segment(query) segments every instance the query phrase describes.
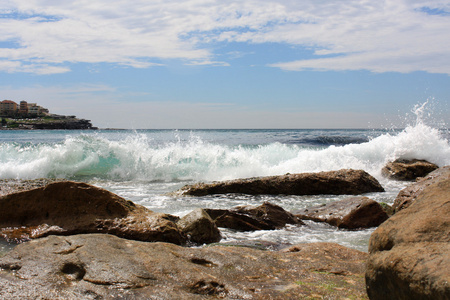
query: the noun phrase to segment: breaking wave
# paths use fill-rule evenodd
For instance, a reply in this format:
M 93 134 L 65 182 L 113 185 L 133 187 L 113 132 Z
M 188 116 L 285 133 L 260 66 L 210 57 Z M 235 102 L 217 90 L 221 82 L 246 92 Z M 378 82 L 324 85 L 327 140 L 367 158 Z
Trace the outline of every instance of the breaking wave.
M 424 159 L 442 166 L 450 164 L 450 147 L 447 137 L 448 133 L 426 125 L 418 118 L 415 124 L 411 125 L 400 131 L 383 133 L 371 139 L 369 130 L 365 137 L 353 137 L 334 140 L 334 137 L 327 139 L 320 136 L 313 137 L 307 146 L 303 143 L 275 142 L 255 144 L 225 144 L 203 139 L 194 132 L 186 139 L 174 139 L 170 141 L 156 141 L 149 132 L 120 132 L 120 138 L 114 137 L 101 131 L 93 134 L 82 134 L 65 137 L 61 142 L 41 142 L 36 144 L 29 142 L 0 142 L 0 177 L 29 179 L 45 177 L 75 179 L 79 178 L 90 179 L 161 181 L 165 182 L 191 180 L 198 181 L 208 181 L 303 172 L 335 170 L 345 168 L 363 169 L 375 176 L 380 176 L 380 170 L 386 162 L 399 158 L 411 158 Z

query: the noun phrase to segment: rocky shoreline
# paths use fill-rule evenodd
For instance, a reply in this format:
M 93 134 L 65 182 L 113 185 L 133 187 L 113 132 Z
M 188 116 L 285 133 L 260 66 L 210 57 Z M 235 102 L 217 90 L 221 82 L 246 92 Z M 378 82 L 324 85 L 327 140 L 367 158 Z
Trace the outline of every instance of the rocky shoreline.
M 445 299 L 450 295 L 449 278 L 449 220 L 450 166 L 434 171 L 399 193 L 409 195 L 408 205 L 400 204 L 394 207 L 396 214 L 390 217 L 391 212 L 376 202 L 363 196 L 354 196 L 325 206 L 290 212 L 270 203 L 254 206 L 237 207 L 227 210 L 197 209 L 182 218 L 151 211 L 107 191 L 84 183 L 54 180 L 20 181 L 3 181 L 0 191 L 0 235 L 10 240 L 30 241 L 19 245 L 0 259 L 0 295 L 5 299 L 29 298 L 38 299 L 108 299 L 112 298 L 139 299 L 305 299 L 310 298 L 351 299 Z M 369 254 L 330 243 L 317 243 L 293 245 L 278 251 L 261 250 L 256 247 L 237 247 L 220 245 L 220 227 L 246 231 L 278 229 L 288 224 L 303 226 L 303 219 L 329 223 L 334 226 L 353 230 L 380 226 L 371 236 Z M 255 186 L 286 194 L 288 188 L 297 191 L 305 182 L 319 194 L 332 189 L 351 195 L 365 193 L 367 182 L 379 189 L 377 180 L 362 171 L 352 170 L 286 175 L 270 178 L 242 179 L 240 187 L 237 182 L 193 185 L 196 191 L 202 186 L 208 193 L 231 192 L 256 192 Z M 188 195 L 191 186 L 174 193 Z M 201 248 L 185 246 L 210 244 Z M 393 257 L 398 262 L 393 265 L 388 260 Z M 217 191 L 217 185 L 228 188 Z M 420 247 L 426 247 L 429 251 L 421 252 Z M 352 192 L 357 185 L 360 192 Z M 435 214 L 438 206 L 441 213 Z
M 0 130 L 97 130 L 98 128 L 93 126 L 90 120 L 80 119 L 73 116 L 58 116 L 58 118 L 47 117 L 31 119 L 7 119 L 10 121 L 4 126 L 0 126 Z

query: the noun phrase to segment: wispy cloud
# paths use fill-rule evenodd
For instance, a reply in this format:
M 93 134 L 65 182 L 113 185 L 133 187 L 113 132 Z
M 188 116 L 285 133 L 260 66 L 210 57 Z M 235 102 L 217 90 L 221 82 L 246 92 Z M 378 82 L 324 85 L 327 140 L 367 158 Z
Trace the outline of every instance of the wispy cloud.
M 368 70 L 376 72 L 404 72 L 421 71 L 450 74 L 450 40 L 447 35 L 450 24 L 450 1 L 390 0 L 378 1 L 356 0 L 341 1 L 309 0 L 300 1 L 276 0 L 221 1 L 217 0 L 170 0 L 160 1 L 136 0 L 131 3 L 124 0 L 101 0 L 93 1 L 5 0 L 0 5 L 0 45 L 11 44 L 15 47 L 0 46 L 0 71 L 45 74 L 68 72 L 72 63 L 110 63 L 139 68 L 145 68 L 163 64 L 165 59 L 180 59 L 191 65 L 206 65 L 227 66 L 231 62 L 223 61 L 210 45 L 217 42 L 276 43 L 308 48 L 314 51 L 316 58 L 288 61 L 278 58 L 270 66 L 290 70 Z

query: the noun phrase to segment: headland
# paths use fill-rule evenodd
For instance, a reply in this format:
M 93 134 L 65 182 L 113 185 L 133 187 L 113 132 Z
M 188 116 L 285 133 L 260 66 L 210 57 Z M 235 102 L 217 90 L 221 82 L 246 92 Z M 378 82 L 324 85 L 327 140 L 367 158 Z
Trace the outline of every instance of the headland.
M 34 103 L 29 103 L 26 101 L 22 101 L 18 104 L 11 100 L 2 100 L 0 103 L 1 130 L 48 130 L 55 129 L 74 130 L 97 129 L 97 127 L 93 127 L 90 120 L 80 119 L 73 115 L 67 116 L 50 113 L 49 109 L 45 108 Z

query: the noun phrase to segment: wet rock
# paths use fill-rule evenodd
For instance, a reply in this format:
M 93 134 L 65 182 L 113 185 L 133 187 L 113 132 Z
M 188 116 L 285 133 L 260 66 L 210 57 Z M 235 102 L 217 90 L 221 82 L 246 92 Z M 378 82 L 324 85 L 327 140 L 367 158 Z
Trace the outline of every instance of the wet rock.
M 202 209 L 196 209 L 182 218 L 177 222 L 177 225 L 184 234 L 187 235 L 189 240 L 194 243 L 199 244 L 205 244 L 217 242 L 221 240 L 221 234 L 215 223 L 207 213 Z
M 103 189 L 86 184 L 68 181 L 52 183 L 44 187 L 7 195 L 0 198 L 0 235 L 7 239 L 19 241 L 47 236 L 52 234 L 59 235 L 65 235 L 83 233 L 110 233 L 124 238 L 147 241 L 164 241 L 179 244 L 185 243 L 185 237 L 175 224 L 177 217 L 159 213 L 155 213 L 142 206 L 137 205 Z
M 365 289 L 363 276 L 367 254 L 332 243 L 319 243 L 298 245 L 282 251 L 264 251 L 241 247 L 212 246 L 205 248 L 188 248 L 166 243 L 150 243 L 127 240 L 104 234 L 88 234 L 69 236 L 51 236 L 18 245 L 13 251 L 0 259 L 0 298 L 5 299 L 204 299 L 208 298 L 241 299 L 296 299 L 319 298 L 342 299 L 348 298 L 365 299 Z
M 214 194 L 238 193 L 255 195 L 264 194 L 308 195 L 327 194 L 339 195 L 342 194 L 357 195 L 370 192 L 382 192 L 384 190 L 377 180 L 364 171 L 360 170 L 343 169 L 338 171 L 312 173 L 290 174 L 275 176 L 252 178 L 210 183 L 200 183 L 193 185 L 187 185 L 175 193 L 181 195 L 203 196 Z
M 438 168 L 437 165 L 424 160 L 420 160 L 414 159 L 410 160 L 402 159 L 398 159 L 394 161 L 387 164 L 382 170 L 382 174 L 386 177 L 396 180 L 401 180 L 405 181 L 414 180 L 419 177 L 423 177 L 430 173 Z
M 213 219 L 218 227 L 222 227 L 242 231 L 269 230 L 280 229 L 288 224 L 303 225 L 304 223 L 296 217 L 279 206 L 266 202 L 261 205 L 256 207 L 254 206 L 241 206 L 228 210 L 223 210 L 207 209 L 206 211 Z
M 445 166 L 434 171 L 429 174 L 425 177 L 420 179 L 416 182 L 408 186 L 400 191 L 395 200 L 393 206 L 394 213 L 406 208 L 413 203 L 419 194 L 428 186 L 437 182 L 448 180 L 450 177 L 450 166 Z
M 397 213 L 377 228 L 371 236 L 369 244 L 369 255 L 366 277 L 367 289 L 370 299 L 449 299 L 450 287 L 450 177 L 445 179 L 433 182 L 422 190 L 411 205 Z
M 366 228 L 375 227 L 379 225 L 387 219 L 388 219 L 388 215 L 381 205 L 377 202 L 366 197 L 352 197 L 340 201 L 336 201 L 325 205 L 313 207 L 293 212 L 298 218 L 306 220 L 312 220 L 318 222 L 325 222 L 338 228 L 351 229 Z

